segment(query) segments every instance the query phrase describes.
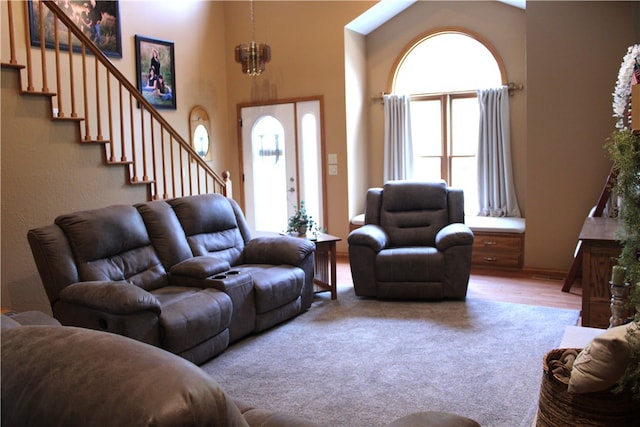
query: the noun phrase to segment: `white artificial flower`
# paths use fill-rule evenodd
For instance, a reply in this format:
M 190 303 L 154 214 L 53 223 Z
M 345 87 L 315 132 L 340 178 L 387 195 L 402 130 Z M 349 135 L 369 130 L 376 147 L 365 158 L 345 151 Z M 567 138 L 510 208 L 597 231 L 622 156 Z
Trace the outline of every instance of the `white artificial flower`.
M 613 116 L 618 118 L 615 128 L 622 129 L 626 129 L 625 122 L 625 115 L 628 109 L 630 102 L 632 77 L 636 64 L 640 65 L 640 45 L 629 46 L 627 53 L 624 57 L 618 74 L 618 78 L 613 96 Z

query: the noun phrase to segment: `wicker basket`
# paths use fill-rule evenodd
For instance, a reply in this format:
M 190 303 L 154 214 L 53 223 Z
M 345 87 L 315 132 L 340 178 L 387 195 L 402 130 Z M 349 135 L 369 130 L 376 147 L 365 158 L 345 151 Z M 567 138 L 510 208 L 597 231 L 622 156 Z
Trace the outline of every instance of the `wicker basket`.
M 537 427 L 558 427 L 579 426 L 636 427 L 640 426 L 640 401 L 634 399 L 630 393 L 613 393 L 608 391 L 589 393 L 568 393 L 567 385 L 555 378 L 549 367 L 551 361 L 560 359 L 566 349 L 555 349 L 546 354 L 543 361 L 543 375 L 539 399 L 539 405 L 536 424 Z

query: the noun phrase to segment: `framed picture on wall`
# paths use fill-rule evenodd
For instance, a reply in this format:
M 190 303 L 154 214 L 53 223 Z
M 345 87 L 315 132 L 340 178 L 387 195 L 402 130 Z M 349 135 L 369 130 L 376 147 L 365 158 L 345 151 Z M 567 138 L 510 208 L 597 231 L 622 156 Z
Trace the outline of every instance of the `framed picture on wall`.
M 175 76 L 175 67 L 174 44 L 171 42 L 135 35 L 137 88 L 143 95 L 155 108 L 163 109 L 176 109 Z
M 119 13 L 119 1 L 86 0 L 82 1 L 66 0 L 58 0 L 58 5 L 92 41 L 96 44 L 105 55 L 114 58 L 122 58 L 121 33 L 121 27 Z M 30 44 L 35 47 L 41 47 L 40 24 L 40 16 L 42 12 L 44 28 L 43 36 L 45 48 L 54 49 L 55 45 L 54 19 L 53 14 L 44 4 L 41 5 L 39 0 L 28 0 L 29 26 Z M 57 28 L 60 50 L 69 51 L 68 32 L 67 27 L 59 21 Z M 78 39 L 74 36 L 71 41 L 73 52 L 81 52 L 81 45 Z

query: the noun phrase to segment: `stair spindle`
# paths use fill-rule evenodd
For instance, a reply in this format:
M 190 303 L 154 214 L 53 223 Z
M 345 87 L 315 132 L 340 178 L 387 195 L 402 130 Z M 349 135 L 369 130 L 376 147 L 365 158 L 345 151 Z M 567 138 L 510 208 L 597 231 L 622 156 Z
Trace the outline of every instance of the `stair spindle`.
M 75 80 L 74 82 L 74 67 L 72 43 L 72 32 L 68 30 L 68 37 L 69 75 L 70 89 L 71 111 L 71 117 L 76 118 L 78 117 L 76 109 Z
M 10 46 L 10 65 L 17 65 L 17 61 L 15 51 L 15 44 L 14 33 L 13 18 L 12 3 L 10 0 L 7 4 L 8 12 L 8 19 Z
M 99 75 L 99 66 L 100 64 L 96 56 L 95 58 L 95 87 L 96 109 L 96 115 L 97 137 L 97 141 L 103 141 L 104 139 L 102 132 L 101 105 L 100 98 L 100 87 L 99 80 L 100 82 Z
M 85 130 L 85 134 L 84 141 L 92 141 L 90 130 L 89 115 L 88 107 L 89 103 L 88 98 L 87 75 L 86 58 L 86 46 L 84 42 L 82 42 L 81 52 L 82 62 L 83 87 L 84 99 L 84 114 Z
M 30 26 L 29 17 L 29 13 L 28 9 L 30 5 L 28 2 L 23 2 L 24 8 L 25 32 L 25 36 L 26 40 L 25 43 L 26 51 L 27 73 L 27 92 L 34 92 L 33 79 L 32 52 L 30 40 L 30 35 L 29 30 Z
M 55 58 L 56 80 L 56 86 L 57 110 L 57 114 L 56 116 L 60 118 L 64 117 L 63 109 L 62 104 L 62 95 L 61 82 L 60 59 L 60 52 L 58 30 L 58 19 L 56 15 L 54 15 L 54 38 Z
M 46 59 L 45 38 L 44 33 L 44 29 L 43 2 L 38 2 L 39 16 L 40 42 L 41 59 L 42 75 L 42 93 L 48 93 L 49 91 L 47 83 Z

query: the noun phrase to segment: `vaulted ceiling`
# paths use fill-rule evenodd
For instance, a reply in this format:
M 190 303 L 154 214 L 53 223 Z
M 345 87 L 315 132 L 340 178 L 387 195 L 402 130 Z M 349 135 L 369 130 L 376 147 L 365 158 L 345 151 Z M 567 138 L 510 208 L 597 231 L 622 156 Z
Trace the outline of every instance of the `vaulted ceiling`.
M 415 3 L 417 0 L 380 0 L 378 3 L 347 25 L 347 28 L 363 35 L 368 34 Z M 504 3 L 523 9 L 526 9 L 526 0 L 498 0 Z

